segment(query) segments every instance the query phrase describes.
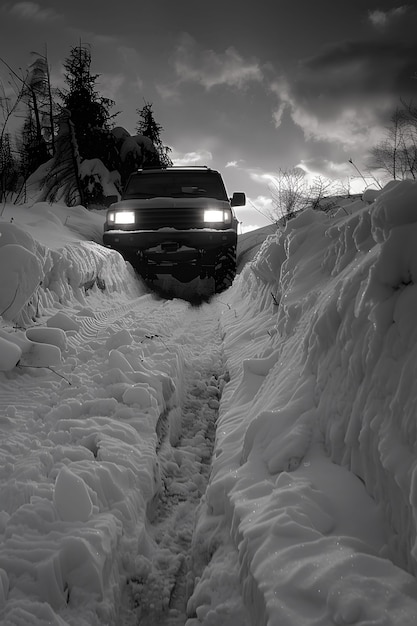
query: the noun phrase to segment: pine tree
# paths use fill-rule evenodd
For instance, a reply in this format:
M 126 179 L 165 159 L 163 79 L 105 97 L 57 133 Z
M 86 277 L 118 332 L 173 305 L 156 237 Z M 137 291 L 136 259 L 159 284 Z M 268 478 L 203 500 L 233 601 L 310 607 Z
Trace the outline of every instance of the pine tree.
M 116 146 L 115 140 L 111 132 L 111 121 L 114 116 L 109 111 L 114 104 L 112 100 L 100 96 L 96 89 L 96 84 L 98 76 L 91 73 L 91 55 L 89 47 L 80 45 L 72 48 L 69 57 L 64 63 L 65 79 L 69 89 L 60 93 L 66 115 L 70 114 L 71 123 L 74 130 L 79 157 L 81 161 L 95 159 L 99 159 L 109 171 L 118 170 L 120 166 L 120 160 Z M 93 203 L 98 204 L 104 201 L 104 192 L 100 183 L 92 185 L 88 176 L 78 183 L 82 186 L 83 205 L 87 206 Z
M 36 121 L 33 116 L 30 108 L 25 120 L 19 137 L 17 141 L 17 146 L 20 157 L 20 167 L 22 175 L 25 180 L 42 164 L 46 162 L 49 158 L 47 146 L 43 136 L 39 134 Z
M 9 133 L 2 133 L 0 145 L 0 201 L 5 201 L 10 193 L 11 194 L 17 190 L 18 181 L 19 177 L 18 166 L 12 152 Z
M 70 112 L 75 131 L 79 152 L 81 159 L 99 158 L 109 170 L 117 169 L 118 163 L 118 157 L 114 139 L 111 133 L 111 120 L 115 117 L 109 113 L 114 104 L 112 100 L 100 96 L 96 89 L 96 83 L 99 75 L 91 74 L 91 53 L 89 47 L 80 45 L 72 48 L 69 57 L 64 63 L 65 75 L 65 80 L 68 86 L 68 90 L 60 92 L 63 103 L 63 108 Z
M 160 135 L 164 129 L 160 124 L 156 122 L 152 108 L 152 103 L 145 102 L 143 109 L 136 109 L 140 119 L 136 128 L 137 132 L 150 139 L 153 143 L 156 149 L 154 161 L 147 164 L 154 165 L 162 167 L 167 167 L 172 166 L 172 161 L 169 156 L 171 148 L 163 145 Z

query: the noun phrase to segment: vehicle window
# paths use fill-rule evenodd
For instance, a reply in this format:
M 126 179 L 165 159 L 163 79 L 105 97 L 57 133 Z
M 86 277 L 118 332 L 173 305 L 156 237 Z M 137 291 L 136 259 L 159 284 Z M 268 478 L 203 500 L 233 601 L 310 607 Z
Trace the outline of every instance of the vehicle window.
M 227 200 L 227 194 L 222 179 L 218 176 L 205 173 L 195 172 L 172 172 L 155 175 L 143 173 L 131 176 L 123 196 L 124 199 L 135 198 L 174 197 L 209 197 L 221 200 Z

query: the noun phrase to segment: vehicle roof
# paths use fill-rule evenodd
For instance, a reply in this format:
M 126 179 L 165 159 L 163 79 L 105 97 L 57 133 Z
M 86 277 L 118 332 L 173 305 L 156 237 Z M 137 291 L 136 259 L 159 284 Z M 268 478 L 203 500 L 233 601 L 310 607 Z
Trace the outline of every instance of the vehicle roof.
M 218 174 L 219 172 L 207 166 L 170 166 L 172 167 L 160 168 L 156 167 L 148 168 L 141 168 L 132 174 L 141 173 L 160 173 L 178 171 L 197 171 L 210 173 L 214 173 Z

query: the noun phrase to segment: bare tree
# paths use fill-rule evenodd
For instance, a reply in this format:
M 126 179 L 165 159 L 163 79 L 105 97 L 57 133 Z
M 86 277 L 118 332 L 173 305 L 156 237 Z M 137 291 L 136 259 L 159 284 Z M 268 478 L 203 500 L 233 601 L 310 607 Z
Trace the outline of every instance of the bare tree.
M 339 181 L 335 181 L 321 176 L 316 176 L 310 185 L 309 190 L 309 205 L 312 209 L 327 212 L 334 208 L 336 203 L 333 197 L 343 195 L 349 195 L 344 192 L 343 186 Z
M 55 151 L 54 112 L 54 106 L 52 90 L 50 79 L 50 73 L 47 56 L 36 53 L 32 53 L 35 58 L 29 68 L 26 84 L 28 89 L 37 126 L 37 133 L 50 144 L 52 155 Z
M 23 92 L 22 88 L 16 90 L 13 99 L 7 94 L 2 82 L 0 80 L 0 118 L 1 118 L 0 141 L 0 201 L 4 202 L 7 198 L 10 192 L 14 192 L 17 184 L 17 164 L 13 156 L 11 144 L 10 135 L 7 129 L 9 121 L 15 113 L 23 96 Z
M 52 202 L 63 199 L 68 206 L 73 206 L 80 203 L 85 205 L 85 200 L 80 178 L 80 160 L 74 126 L 71 120 L 71 115 L 68 110 L 63 109 L 60 116 L 60 122 L 59 131 L 56 140 L 56 151 L 50 168 L 43 182 L 42 192 L 39 200 Z
M 42 57 L 41 55 L 37 55 L 37 57 L 30 67 L 25 76 L 20 76 L 4 59 L 0 59 L 3 64 L 7 67 L 15 84 L 21 85 L 18 90 L 19 95 L 19 102 L 24 102 L 28 108 L 29 112 L 29 116 L 33 117 L 36 140 L 40 145 L 44 141 L 43 132 L 42 110 L 44 103 L 43 99 L 47 94 L 50 89 L 49 78 L 49 72 L 46 57 Z
M 405 141 L 404 141 L 406 149 L 405 154 L 405 159 L 410 176 L 415 180 L 417 177 L 417 109 L 412 102 L 408 103 L 403 102 L 404 114 L 406 120 L 405 129 L 406 127 L 405 137 Z
M 12 155 L 10 143 L 10 137 L 7 137 L 7 125 L 13 115 L 24 114 L 24 123 L 14 142 L 14 150 L 18 155 L 20 178 L 20 191 L 17 196 L 22 192 L 27 178 L 41 164 L 47 161 L 50 156 L 47 145 L 54 150 L 54 131 L 52 91 L 49 76 L 49 70 L 46 57 L 35 53 L 36 57 L 25 74 L 19 75 L 4 59 L 0 60 L 9 72 L 9 82 L 16 96 L 11 104 L 10 97 L 6 97 L 3 87 L 3 95 L 0 99 L 0 108 L 2 112 L 3 124 L 0 136 L 0 147 L 4 167 L 7 163 L 8 176 L 3 176 L 3 181 L 13 181 L 14 191 L 17 183 L 15 171 L 17 164 L 15 159 L 12 169 L 10 159 Z M 4 183 L 2 187 L 4 194 Z
M 285 169 L 280 168 L 277 176 L 270 185 L 270 191 L 273 203 L 273 209 L 271 217 L 277 222 L 282 218 L 291 219 L 297 211 L 301 210 L 306 207 L 306 198 L 308 189 L 308 185 L 305 176 L 305 172 L 299 168 Z
M 338 184 L 331 180 L 321 176 L 316 176 L 313 180 L 309 180 L 304 171 L 300 168 L 293 168 L 289 169 L 280 169 L 278 174 L 270 185 L 270 191 L 273 202 L 273 209 L 270 216 L 276 223 L 282 219 L 288 220 L 294 217 L 296 213 L 307 208 L 311 208 L 315 210 L 329 210 L 335 205 L 330 196 L 338 195 Z
M 417 179 L 417 113 L 411 104 L 405 106 L 403 102 L 403 108 L 398 107 L 392 116 L 390 125 L 386 128 L 386 135 L 385 139 L 375 146 L 372 151 L 373 161 L 373 166 L 383 171 L 395 180 L 409 178 Z

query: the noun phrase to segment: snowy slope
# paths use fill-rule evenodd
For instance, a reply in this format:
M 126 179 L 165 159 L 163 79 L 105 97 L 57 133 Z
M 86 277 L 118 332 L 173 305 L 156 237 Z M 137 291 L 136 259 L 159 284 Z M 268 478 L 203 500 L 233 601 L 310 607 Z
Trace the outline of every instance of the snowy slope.
M 4 624 L 128 624 L 126 580 L 140 581 L 141 596 L 136 583 L 134 620 L 163 596 L 164 584 L 153 561 L 173 567 L 179 556 L 154 544 L 148 508 L 170 479 L 187 498 L 201 489 L 201 480 L 184 469 L 205 436 L 196 435 L 181 452 L 175 445 L 181 434 L 184 409 L 202 426 L 207 416 L 202 406 L 219 407 L 211 478 L 198 512 L 189 569 L 188 626 L 252 626 L 413 625 L 417 624 L 415 452 L 416 440 L 416 272 L 417 184 L 406 180 L 342 208 L 333 216 L 307 210 L 268 238 L 229 290 L 198 309 L 181 300 L 166 301 L 149 293 L 117 254 L 79 236 L 80 228 L 71 231 L 69 214 L 38 234 L 25 218 L 0 221 L 0 306 L 3 317 L 0 329 L 0 505 L 0 615 Z M 162 415 L 171 428 L 165 457 L 157 456 Z M 180 624 L 161 604 L 158 624 Z M 30 209 L 33 221 L 46 207 L 36 205 Z M 76 208 L 87 226 L 91 217 Z M 190 378 L 195 384 L 184 405 Z M 218 406 L 216 384 L 224 391 Z

